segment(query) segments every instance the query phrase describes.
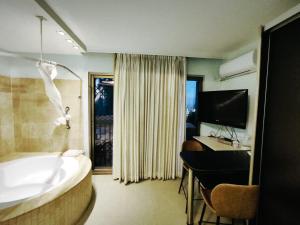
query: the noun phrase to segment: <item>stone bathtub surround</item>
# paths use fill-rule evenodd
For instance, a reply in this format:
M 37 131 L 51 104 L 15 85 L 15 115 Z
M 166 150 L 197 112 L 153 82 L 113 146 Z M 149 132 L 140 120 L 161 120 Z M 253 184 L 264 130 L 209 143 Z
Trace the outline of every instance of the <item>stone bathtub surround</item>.
M 0 210 L 0 225 L 20 225 L 18 224 L 27 225 L 52 225 L 63 224 L 67 225 L 76 224 L 76 222 L 80 220 L 81 216 L 87 208 L 90 202 L 92 196 L 91 163 L 87 157 L 81 155 L 75 158 L 79 161 L 80 168 L 75 176 L 63 184 L 44 194 L 30 198 L 17 205 Z M 4 161 L 39 155 L 47 153 L 14 153 L 8 156 L 2 157 L 1 156 L 0 161 Z M 58 155 L 62 153 L 48 153 L 50 154 Z
M 71 124 L 71 129 L 67 130 L 65 126 L 54 126 L 54 120 L 58 117 L 58 113 L 48 99 L 45 93 L 43 81 L 41 79 L 29 78 L 11 78 L 8 76 L 0 76 L 0 108 L 1 112 L 0 119 L 1 122 L 0 127 L 0 156 L 13 152 L 60 152 L 69 149 L 83 149 L 81 102 L 81 81 L 77 80 L 69 80 L 55 79 L 55 83 L 62 96 L 64 106 L 70 106 Z

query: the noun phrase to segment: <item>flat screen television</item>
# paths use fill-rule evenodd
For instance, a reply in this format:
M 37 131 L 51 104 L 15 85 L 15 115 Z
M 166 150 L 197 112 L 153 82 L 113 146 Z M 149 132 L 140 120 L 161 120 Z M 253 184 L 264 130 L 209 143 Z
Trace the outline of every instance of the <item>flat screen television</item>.
M 228 126 L 245 129 L 247 120 L 248 100 L 248 89 L 243 89 L 241 90 L 233 90 L 217 91 L 213 91 L 201 92 L 199 96 L 199 116 L 200 122 L 204 122 L 223 125 Z

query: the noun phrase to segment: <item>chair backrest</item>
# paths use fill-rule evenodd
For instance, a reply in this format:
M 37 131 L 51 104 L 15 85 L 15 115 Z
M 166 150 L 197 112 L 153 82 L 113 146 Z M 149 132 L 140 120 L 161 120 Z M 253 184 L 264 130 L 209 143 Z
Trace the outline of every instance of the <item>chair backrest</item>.
M 226 217 L 236 219 L 251 219 L 255 217 L 256 211 L 258 206 L 259 192 L 259 186 L 255 185 L 244 185 L 224 184 L 220 184 L 213 189 L 211 193 L 211 201 L 212 205 L 216 212 L 218 216 Z
M 193 140 L 188 140 L 184 142 L 183 141 L 182 147 L 182 151 L 202 151 L 203 149 L 203 147 L 200 142 Z

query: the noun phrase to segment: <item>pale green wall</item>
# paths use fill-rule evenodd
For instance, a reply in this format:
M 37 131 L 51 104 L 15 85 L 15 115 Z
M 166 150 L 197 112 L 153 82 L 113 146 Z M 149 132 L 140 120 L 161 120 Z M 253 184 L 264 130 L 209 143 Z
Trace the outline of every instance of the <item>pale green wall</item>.
M 219 81 L 219 66 L 226 61 L 225 60 L 211 59 L 188 58 L 187 63 L 187 73 L 190 75 L 204 75 L 204 80 L 203 87 L 204 91 L 222 90 L 241 89 L 248 89 L 249 99 L 249 103 L 247 125 L 246 129 L 236 129 L 239 139 L 243 139 L 246 135 L 247 136 L 253 137 L 253 133 L 255 130 L 255 116 L 256 118 L 255 106 L 258 89 L 257 72 L 243 76 L 236 77 L 223 81 Z M 217 125 L 206 123 L 202 123 L 200 126 L 200 134 L 205 136 L 209 135 L 211 131 L 215 131 L 218 127 Z M 245 52 L 244 48 L 242 49 L 238 49 L 234 55 L 235 58 Z M 251 48 L 247 47 L 247 50 L 251 49 L 252 51 L 255 47 L 256 43 L 255 44 L 251 44 Z
M 199 75 L 203 76 L 203 89 L 204 91 L 208 91 L 219 90 L 220 86 L 220 82 L 218 78 L 219 72 L 219 67 L 223 61 L 224 60 L 216 59 L 210 59 L 192 58 L 188 58 L 187 61 L 187 74 L 190 75 Z M 200 135 L 208 136 L 209 135 L 211 131 L 215 131 L 216 130 L 218 126 L 213 124 L 207 123 L 201 123 L 200 126 Z
M 234 89 L 245 88 L 249 89 L 250 96 L 249 125 L 247 126 L 247 130 L 239 130 L 239 132 L 242 136 L 251 132 L 253 126 L 252 122 L 254 117 L 253 110 L 254 104 L 253 99 L 257 93 L 256 80 L 256 74 L 249 75 L 239 78 L 235 78 L 225 81 L 219 81 L 218 77 L 219 71 L 219 67 L 223 60 L 215 59 L 187 58 L 187 75 L 195 75 L 204 76 L 204 81 L 203 85 L 204 91 L 226 89 Z M 76 56 L 72 55 L 45 55 L 45 58 L 58 62 L 67 66 L 79 75 L 82 79 L 83 84 L 82 86 L 82 90 L 84 134 L 84 148 L 88 150 L 89 131 L 88 126 L 89 122 L 88 113 L 88 72 L 94 72 L 113 73 L 114 59 L 114 54 L 109 54 L 96 53 L 92 54 L 88 54 Z M 36 68 L 34 62 L 28 62 L 22 59 L 15 58 L 4 56 L 0 56 L 0 74 L 13 76 L 30 77 L 34 77 L 39 76 Z M 201 131 L 201 135 L 208 135 L 210 131 L 215 130 L 217 126 L 212 124 L 202 124 L 200 127 Z M 73 77 L 59 70 L 59 78 L 73 79 Z M 28 56 L 38 58 L 39 54 L 25 54 Z
M 255 130 L 255 121 L 256 113 L 255 109 L 256 99 L 258 93 L 258 89 L 257 72 L 238 77 L 223 81 L 220 82 L 220 89 L 222 90 L 239 89 L 248 89 L 248 101 L 249 99 L 248 110 L 247 125 L 246 129 L 236 129 L 238 135 L 242 140 L 246 135 L 253 139 L 253 133 Z
M 188 58 L 187 61 L 187 74 L 190 75 L 203 75 L 204 77 L 203 87 L 204 91 L 213 90 L 217 90 L 218 88 L 218 81 L 219 67 L 222 62 L 222 60 L 216 59 L 210 59 L 192 58 Z

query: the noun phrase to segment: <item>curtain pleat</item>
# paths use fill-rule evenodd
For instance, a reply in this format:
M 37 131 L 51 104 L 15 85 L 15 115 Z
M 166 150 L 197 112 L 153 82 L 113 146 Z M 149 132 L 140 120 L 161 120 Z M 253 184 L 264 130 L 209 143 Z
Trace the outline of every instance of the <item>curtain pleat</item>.
M 182 164 L 179 155 L 181 147 L 185 134 L 185 99 L 186 63 L 184 57 L 157 56 L 117 54 L 115 67 L 114 108 L 114 118 L 113 177 L 126 183 L 131 182 L 137 182 L 141 179 L 173 179 L 177 176 L 181 175 Z

